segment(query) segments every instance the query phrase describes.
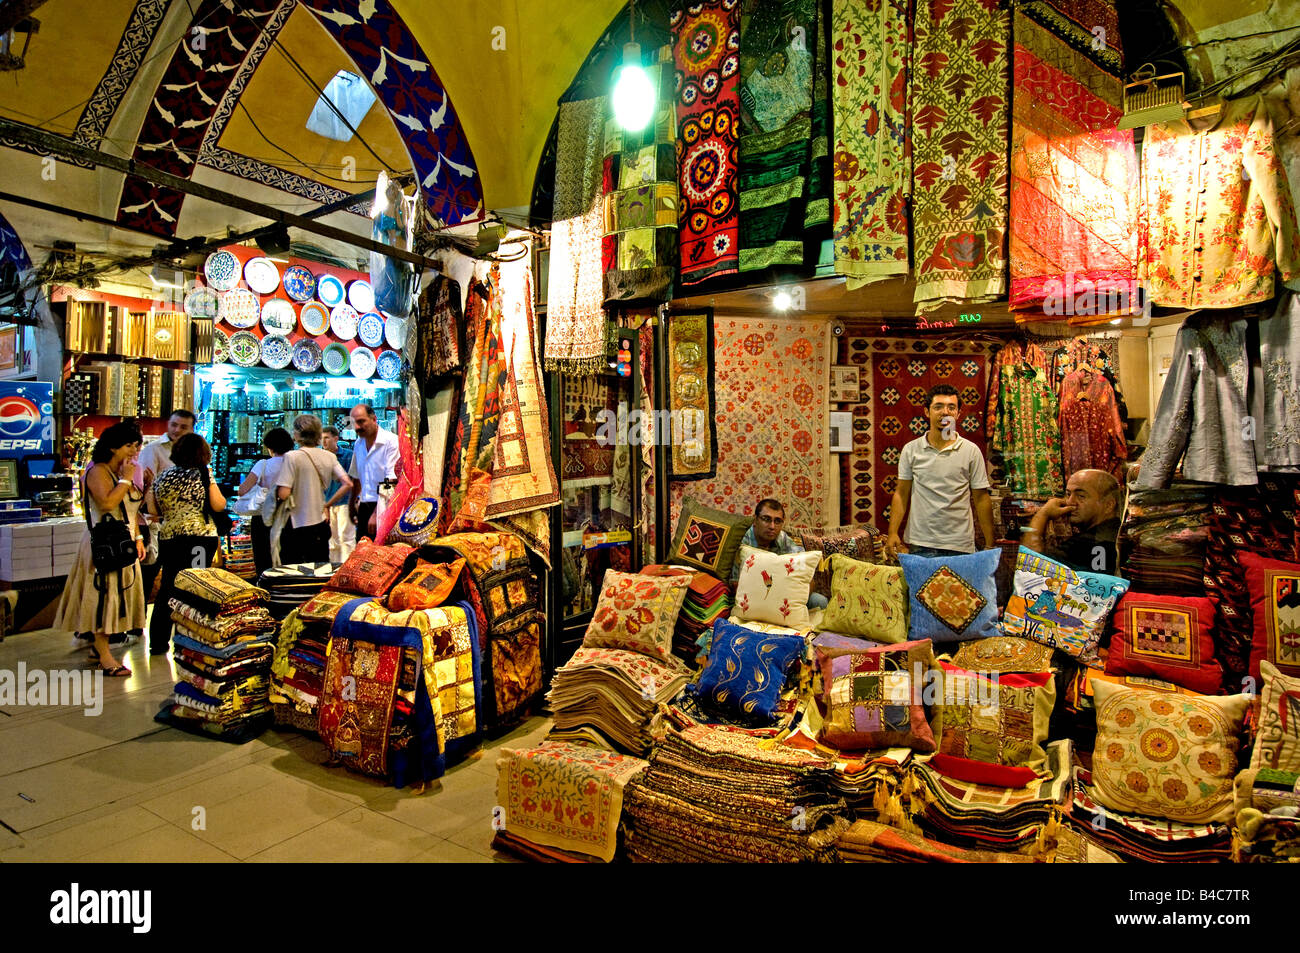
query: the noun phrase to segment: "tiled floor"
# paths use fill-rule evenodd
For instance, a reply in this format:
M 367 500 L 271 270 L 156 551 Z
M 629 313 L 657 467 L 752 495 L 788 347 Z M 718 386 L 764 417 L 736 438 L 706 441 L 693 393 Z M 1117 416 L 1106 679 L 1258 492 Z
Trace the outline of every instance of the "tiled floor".
M 495 764 L 499 748 L 536 745 L 550 728 L 548 719 L 534 718 L 507 735 L 491 741 L 423 794 L 387 787 L 383 782 L 324 765 L 327 755 L 320 741 L 295 732 L 271 730 L 243 746 L 197 737 L 152 721 L 175 680 L 170 657 L 150 657 L 139 641 L 125 653 L 133 677 L 104 680 L 103 712 L 89 718 L 81 708 L 0 706 L 0 863 L 35 861 L 345 861 L 488 862 L 514 859 L 491 849 L 491 814 L 495 802 Z M 16 672 L 20 661 L 30 670 L 89 670 L 86 654 L 66 632 L 46 630 L 12 635 L 0 645 L 0 671 Z

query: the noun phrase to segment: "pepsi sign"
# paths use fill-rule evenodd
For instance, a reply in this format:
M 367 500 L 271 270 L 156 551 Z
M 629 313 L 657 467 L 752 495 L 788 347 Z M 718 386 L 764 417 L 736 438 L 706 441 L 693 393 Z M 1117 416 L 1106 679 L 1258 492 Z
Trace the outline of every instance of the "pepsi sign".
M 48 455 L 54 452 L 53 383 L 0 381 L 0 459 L 19 459 L 33 455 Z

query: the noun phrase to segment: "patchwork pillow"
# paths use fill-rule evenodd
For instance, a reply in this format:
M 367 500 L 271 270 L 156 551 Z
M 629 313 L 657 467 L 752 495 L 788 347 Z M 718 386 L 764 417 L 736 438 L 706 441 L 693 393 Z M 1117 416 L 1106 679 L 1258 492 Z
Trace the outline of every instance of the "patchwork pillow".
M 822 558 L 821 552 L 808 552 L 783 555 L 741 545 L 738 557 L 742 563 L 736 589 L 732 619 L 736 621 L 760 621 L 801 629 L 808 628 L 810 622 L 807 605 L 813 575 Z
M 991 549 L 953 557 L 922 557 L 909 554 L 899 554 L 909 596 L 909 636 L 913 639 L 931 639 L 936 642 L 949 642 L 988 637 L 997 634 L 997 611 L 995 575 L 1001 550 Z
M 979 672 L 1046 672 L 1053 668 L 1053 649 L 1040 643 L 1012 636 L 993 636 L 988 638 L 963 643 L 953 657 L 952 664 L 963 669 Z
M 1022 546 L 1018 553 L 1013 595 L 1008 599 L 1002 618 L 1003 634 L 1031 639 L 1060 650 L 1086 663 L 1097 658 L 1097 647 L 1105 630 L 1107 619 L 1116 602 L 1129 589 L 1129 583 L 1117 577 L 1099 573 L 1076 571 L 1063 564 Z
M 691 580 L 690 576 L 648 576 L 608 570 L 605 574 L 600 597 L 583 641 L 584 648 L 604 648 L 629 650 L 670 662 L 673 632 Z
M 411 562 L 416 558 L 415 551 L 410 545 L 398 543 L 381 546 L 364 537 L 359 539 L 353 552 L 327 583 L 325 588 L 373 596 L 383 596 L 405 575 Z
M 1262 557 L 1253 553 L 1243 552 L 1241 558 L 1249 590 L 1254 621 L 1254 635 L 1250 657 L 1250 674 L 1258 685 L 1261 678 L 1261 662 L 1266 659 L 1282 674 L 1292 677 L 1300 677 L 1300 564 Z
M 943 684 L 944 728 L 940 751 L 950 756 L 1016 767 L 1042 768 L 1048 760 L 1042 744 L 1047 740 L 1049 724 L 1056 698 L 1054 675 L 1049 671 L 1029 673 L 995 673 L 991 676 L 940 662 L 944 673 Z
M 303 622 L 321 622 L 331 625 L 339 611 L 348 603 L 358 598 L 357 594 L 329 589 L 323 589 L 298 609 L 299 617 Z
M 1144 676 L 1167 680 L 1202 694 L 1217 694 L 1221 693 L 1222 671 L 1214 656 L 1213 629 L 1215 617 L 1215 603 L 1204 597 L 1184 597 L 1128 592 L 1119 602 L 1113 617 L 1114 630 L 1105 667 L 1106 674 Z
M 1103 680 L 1093 680 L 1097 727 L 1092 774 L 1095 798 L 1100 804 L 1117 811 L 1149 815 L 1183 823 L 1200 823 L 1231 820 L 1233 809 L 1233 787 L 1241 729 L 1252 698 L 1246 695 L 1216 696 L 1161 693 L 1122 687 Z
M 438 498 L 426 496 L 418 499 L 407 506 L 390 532 L 388 538 L 388 542 L 399 542 L 418 547 L 437 536 L 440 513 L 440 502 Z
M 687 689 L 702 706 L 757 725 L 767 725 L 773 723 L 781 695 L 791 671 L 803 656 L 805 643 L 803 637 L 760 633 L 725 620 L 719 620 L 714 626 L 708 661 L 697 682 Z
M 1291 678 L 1283 674 L 1265 658 L 1260 664 L 1264 684 L 1260 697 L 1259 721 L 1250 763 L 1250 768 L 1268 768 L 1300 773 L 1300 678 Z
M 854 751 L 890 747 L 910 747 L 924 754 L 935 751 L 942 732 L 941 691 L 934 691 L 935 680 L 942 682 L 941 671 L 937 669 L 930 640 L 919 640 L 835 655 L 817 647 L 817 663 L 820 669 L 825 713 L 818 739 L 833 747 Z M 934 704 L 925 705 L 927 692 L 931 693 Z
M 692 498 L 685 498 L 683 502 L 668 562 L 690 566 L 724 580 L 728 579 L 741 541 L 753 522 L 753 516 L 739 516 L 707 507 Z
M 394 612 L 416 609 L 426 609 L 442 606 L 450 596 L 467 562 L 463 557 L 449 563 L 434 563 L 422 559 L 418 560 L 415 569 L 394 586 L 387 598 L 386 605 L 389 611 Z
M 786 529 L 791 537 L 798 538 L 806 551 L 820 551 L 827 557 L 838 553 L 864 562 L 875 563 L 884 562 L 884 538 L 874 526 L 862 525 L 806 530 Z M 823 565 L 814 576 L 812 591 L 829 598 L 832 591 L 832 582 L 830 568 Z
M 828 558 L 832 576 L 831 595 L 822 620 L 823 627 L 834 632 L 862 636 L 885 643 L 897 643 L 907 640 L 907 595 L 902 570 L 896 567 L 871 564 L 838 554 Z

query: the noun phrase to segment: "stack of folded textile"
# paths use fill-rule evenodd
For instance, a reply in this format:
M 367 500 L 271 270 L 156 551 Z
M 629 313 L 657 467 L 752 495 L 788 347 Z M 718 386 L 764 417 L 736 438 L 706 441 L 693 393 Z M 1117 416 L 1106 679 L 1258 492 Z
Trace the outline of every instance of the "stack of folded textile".
M 335 617 L 345 605 L 360 598 L 354 594 L 331 589 L 323 589 L 287 616 L 281 623 L 271 678 L 271 700 L 275 724 L 317 734 L 319 703 L 322 694 L 330 633 Z
M 1132 591 L 1153 594 L 1183 595 L 1203 588 L 1203 572 L 1215 486 L 1180 482 L 1167 489 L 1135 491 L 1130 496 L 1119 542 L 1124 575 L 1131 583 Z
M 1119 812 L 1103 806 L 1096 801 L 1091 790 L 1091 774 L 1086 769 L 1075 767 L 1073 779 L 1073 800 L 1069 821 L 1084 837 L 1102 844 L 1125 859 L 1151 862 L 1208 863 L 1229 861 L 1231 854 L 1231 837 L 1228 825 L 1220 823 L 1183 823 L 1157 818 Z
M 689 680 L 689 674 L 684 665 L 676 660 L 669 662 L 628 650 L 603 648 L 580 648 L 565 666 L 556 671 L 548 698 L 554 721 L 553 740 L 585 739 L 608 742 L 622 751 L 643 757 L 663 730 L 662 706 L 679 695 Z
M 839 858 L 844 862 L 876 863 L 1033 863 L 1034 859 L 1031 855 L 970 849 L 954 846 L 914 833 L 869 820 L 857 820 L 841 836 L 838 843 Z
M 615 858 L 626 784 L 648 767 L 644 760 L 586 744 L 547 740 L 534 749 L 503 750 L 498 761 L 498 804 L 505 808 L 495 845 L 531 856 L 555 852 L 544 859 L 565 862 L 580 860 L 610 862 Z
M 293 610 L 304 604 L 322 590 L 338 568 L 329 562 L 286 565 L 269 569 L 258 579 L 258 585 L 268 592 L 267 609 L 276 620 L 283 620 Z
M 224 549 L 225 569 L 245 580 L 256 580 L 256 568 L 253 553 L 251 536 L 246 533 L 242 533 L 238 535 L 233 534 L 226 538 Z
M 270 671 L 277 625 L 265 608 L 266 592 L 223 569 L 188 569 L 177 574 L 178 596 L 169 602 L 176 629 L 173 638 L 174 659 L 181 679 L 156 717 L 160 722 L 238 742 L 247 741 L 262 731 L 270 720 Z
M 731 608 L 731 590 L 725 582 L 707 573 L 694 571 L 681 566 L 661 565 L 650 565 L 641 570 L 642 575 L 665 575 L 686 574 L 693 576 L 674 627 L 672 646 L 672 653 L 689 664 L 694 664 L 700 652 L 696 644 L 703 632 L 708 629 L 720 618 L 726 618 Z
M 1048 777 L 1021 787 L 1007 787 L 990 783 L 978 776 L 980 770 L 996 771 L 999 766 L 936 755 L 927 762 L 915 761 L 913 768 L 922 809 L 916 819 L 921 828 L 941 839 L 954 844 L 988 850 L 1019 850 L 1033 845 L 1042 839 L 1045 827 L 1064 809 L 1069 797 L 1071 770 L 1071 744 L 1068 738 L 1046 744 Z M 959 764 L 975 770 L 974 775 L 955 769 Z
M 828 794 L 829 762 L 814 753 L 771 743 L 744 733 L 698 726 L 671 733 L 654 749 L 648 770 L 626 787 L 624 819 L 628 857 L 637 862 L 758 862 L 835 861 L 835 844 L 848 825 L 843 801 Z

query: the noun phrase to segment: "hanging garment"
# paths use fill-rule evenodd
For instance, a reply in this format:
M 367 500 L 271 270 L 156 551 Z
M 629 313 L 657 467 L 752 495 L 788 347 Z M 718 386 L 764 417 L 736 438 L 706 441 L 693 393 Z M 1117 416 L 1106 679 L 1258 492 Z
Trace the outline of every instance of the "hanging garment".
M 737 152 L 740 105 L 739 82 L 740 5 L 734 0 L 706 0 L 687 9 L 675 4 L 669 18 L 674 37 L 675 66 L 681 80 L 676 93 L 677 153 L 680 193 L 679 230 L 681 283 L 691 285 L 715 276 L 737 273 L 739 262 L 739 205 L 737 187 Z
M 1017 6 L 1014 18 L 1014 87 L 1010 166 L 1010 223 L 1011 309 L 1019 310 L 1049 309 L 1048 314 L 1074 314 L 1074 293 L 1094 292 L 1096 313 L 1108 313 L 1111 301 L 1135 303 L 1137 161 L 1132 130 L 1119 130 L 1122 64 L 1117 13 L 1112 0 L 1096 0 L 1082 5 L 1074 0 L 1032 1 Z
M 1173 307 L 1225 308 L 1269 300 L 1273 296 L 1275 271 L 1287 285 L 1300 289 L 1300 233 L 1284 168 L 1275 151 L 1273 125 L 1264 102 L 1258 95 L 1225 102 L 1219 118 L 1208 128 L 1197 130 L 1183 120 L 1155 124 L 1146 130 L 1141 167 L 1141 205 L 1139 215 L 1139 277 L 1154 304 Z
M 1000 452 L 1013 493 L 1022 498 L 1045 499 L 1061 494 L 1063 485 L 1057 403 L 1056 397 L 1044 371 L 1024 363 L 1005 367 L 1000 372 L 998 410 L 990 445 L 991 451 Z
M 1006 294 L 1005 241 L 1008 222 L 1007 148 L 1011 83 L 1009 51 L 1011 19 L 1009 8 L 983 0 L 917 3 L 910 93 L 913 122 L 915 301 L 920 312 L 954 301 L 974 303 L 994 300 Z
M 1060 402 L 1060 425 L 1063 472 L 1066 476 L 1084 469 L 1097 469 L 1110 473 L 1124 483 L 1124 462 L 1127 458 L 1127 448 L 1114 391 L 1104 376 L 1084 367 L 1068 374 L 1062 384 Z
M 1259 321 L 1260 356 L 1259 372 L 1262 382 L 1257 379 L 1253 393 L 1260 395 L 1261 406 L 1257 417 L 1258 425 L 1257 460 L 1261 469 L 1268 469 L 1300 466 L 1300 295 L 1283 293 L 1273 315 Z
M 832 47 L 833 99 L 836 137 L 834 153 L 834 220 L 832 234 L 836 274 L 846 275 L 849 290 L 908 272 L 907 201 L 910 153 L 907 106 L 907 69 L 910 35 L 907 0 L 886 0 L 876 3 L 865 0 L 837 0 L 832 5 Z

